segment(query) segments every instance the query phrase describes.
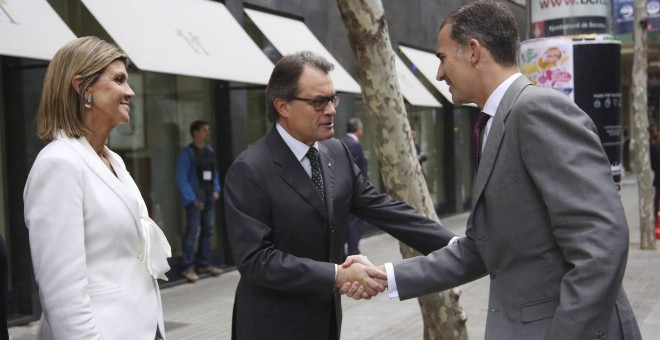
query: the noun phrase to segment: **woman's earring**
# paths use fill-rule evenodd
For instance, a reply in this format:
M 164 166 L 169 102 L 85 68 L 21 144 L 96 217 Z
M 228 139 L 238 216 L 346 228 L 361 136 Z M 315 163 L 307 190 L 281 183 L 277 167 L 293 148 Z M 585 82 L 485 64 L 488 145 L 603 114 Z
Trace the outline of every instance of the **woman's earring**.
M 87 94 L 85 105 L 84 103 L 85 108 L 90 109 L 91 109 L 92 105 L 92 101 L 93 97 L 91 92 Z

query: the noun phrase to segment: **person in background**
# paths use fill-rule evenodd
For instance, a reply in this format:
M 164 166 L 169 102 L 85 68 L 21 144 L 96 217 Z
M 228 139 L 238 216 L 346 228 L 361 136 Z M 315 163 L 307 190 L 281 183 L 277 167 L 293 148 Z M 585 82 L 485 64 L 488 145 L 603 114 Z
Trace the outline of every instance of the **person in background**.
M 629 128 L 624 126 L 623 129 L 623 135 L 624 139 L 623 143 L 622 156 L 624 167 L 625 172 L 627 172 L 631 171 L 630 160 L 630 148 L 631 140 L 629 132 Z
M 353 158 L 353 160 L 360 170 L 363 177 L 368 180 L 368 165 L 360 141 L 363 134 L 363 125 L 360 119 L 354 117 L 348 119 L 346 126 L 347 134 L 340 138 L 348 148 Z M 346 237 L 346 243 L 347 247 L 346 252 L 346 256 L 360 254 L 359 245 L 364 221 L 351 214 L 348 219 L 348 223 Z
M 650 146 L 650 162 L 651 168 L 654 174 L 653 181 L 653 185 L 655 189 L 654 206 L 654 210 L 655 217 L 656 221 L 658 212 L 660 197 L 660 141 L 657 135 L 657 130 L 654 125 L 649 128 Z
M 196 282 L 199 278 L 195 270 L 200 273 L 206 273 L 216 276 L 224 273 L 222 269 L 211 264 L 211 241 L 213 236 L 215 204 L 219 197 L 221 189 L 219 175 L 217 170 L 215 153 L 212 147 L 208 142 L 210 135 L 209 122 L 197 120 L 190 124 L 190 132 L 193 142 L 181 150 L 177 158 L 176 183 L 181 195 L 186 212 L 186 225 L 182 241 L 182 263 L 183 267 L 182 276 L 192 283 Z M 195 259 L 195 239 L 198 240 L 198 251 Z
M 96 37 L 83 37 L 71 41 L 56 52 L 46 71 L 41 99 L 36 119 L 38 137 L 47 144 L 39 153 L 30 171 L 24 190 L 24 215 L 29 234 L 30 251 L 43 314 L 40 324 L 38 340 L 86 340 L 165 339 L 161 298 L 157 279 L 167 280 L 165 274 L 170 268 L 166 259 L 171 255 L 170 247 L 161 230 L 151 219 L 140 191 L 128 172 L 122 159 L 105 145 L 113 128 L 130 120 L 130 102 L 135 95 L 128 82 L 127 57 L 118 47 Z
M 421 150 L 421 147 L 417 140 L 417 134 L 416 130 L 411 128 L 411 133 L 414 144 L 416 150 L 417 158 L 421 166 L 422 164 L 423 166 L 423 162 L 427 161 L 428 157 L 427 157 L 426 153 Z

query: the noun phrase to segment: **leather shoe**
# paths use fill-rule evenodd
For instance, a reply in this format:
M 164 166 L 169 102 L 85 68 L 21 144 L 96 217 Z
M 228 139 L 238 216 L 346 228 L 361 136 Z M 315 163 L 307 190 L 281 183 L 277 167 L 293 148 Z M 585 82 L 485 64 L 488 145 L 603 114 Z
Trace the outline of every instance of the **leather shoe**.
M 213 266 L 210 266 L 206 267 L 198 268 L 198 272 L 201 274 L 205 274 L 207 273 L 212 275 L 213 276 L 217 276 L 222 274 L 223 272 L 224 274 L 224 270 L 218 267 Z
M 199 278 L 197 274 L 192 270 L 185 270 L 181 272 L 181 275 L 187 279 L 189 281 L 187 282 L 193 283 L 199 280 Z

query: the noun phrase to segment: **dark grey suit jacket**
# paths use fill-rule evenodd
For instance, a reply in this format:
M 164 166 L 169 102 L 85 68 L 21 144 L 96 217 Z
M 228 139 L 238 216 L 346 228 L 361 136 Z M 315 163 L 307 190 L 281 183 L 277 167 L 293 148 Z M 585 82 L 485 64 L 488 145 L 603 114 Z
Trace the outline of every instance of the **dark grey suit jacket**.
M 508 89 L 496 112 L 474 183 L 472 208 L 465 236 L 455 244 L 423 257 L 403 261 L 393 266 L 400 298 L 408 298 L 457 286 L 488 274 L 491 278 L 485 339 L 640 339 L 640 334 L 633 313 L 621 285 L 626 265 L 628 249 L 628 228 L 620 198 L 615 186 L 609 164 L 591 119 L 565 95 L 555 90 L 533 86 L 521 75 Z
M 232 253 L 241 277 L 236 292 L 233 321 L 233 339 L 330 339 L 339 334 L 341 323 L 340 297 L 334 288 L 336 264 L 342 259 L 347 220 L 350 213 L 378 227 L 423 253 L 428 253 L 446 245 L 454 235 L 438 224 L 418 214 L 409 206 L 377 192 L 360 173 L 345 145 L 335 138 L 318 143 L 327 204 L 324 204 L 310 178 L 277 131 L 273 129 L 270 133 L 239 155 L 229 169 L 225 181 L 225 214 Z

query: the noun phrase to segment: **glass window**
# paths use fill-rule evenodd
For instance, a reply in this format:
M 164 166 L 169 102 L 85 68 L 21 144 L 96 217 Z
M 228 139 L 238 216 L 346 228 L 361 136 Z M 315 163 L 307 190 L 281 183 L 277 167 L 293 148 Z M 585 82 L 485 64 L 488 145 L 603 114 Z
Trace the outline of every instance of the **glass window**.
M 247 91 L 247 132 L 248 130 L 247 139 L 247 144 L 250 145 L 254 143 L 259 139 L 268 133 L 269 133 L 272 127 L 272 123 L 268 119 L 266 93 L 265 88 L 259 88 L 257 89 L 251 89 Z
M 441 108 L 427 108 L 407 105 L 407 111 L 411 127 L 416 133 L 416 138 L 415 142 L 419 147 L 421 154 L 424 154 L 426 159 L 421 162 L 423 172 L 431 198 L 438 214 L 445 214 L 449 212 L 447 194 L 446 179 L 447 173 L 446 169 L 448 165 L 446 159 L 447 152 L 446 147 L 444 119 Z
M 448 213 L 451 208 L 448 203 L 448 193 L 451 189 L 447 187 L 447 163 L 445 159 L 447 155 L 445 135 L 445 124 L 441 109 L 426 108 L 407 105 L 407 111 L 411 127 L 417 131 L 417 139 L 415 143 L 420 145 L 420 150 L 426 154 L 427 160 L 422 163 L 422 169 L 427 183 L 428 189 L 436 210 L 439 214 Z M 362 100 L 355 100 L 355 112 L 365 125 L 362 145 L 369 168 L 369 178 L 373 185 L 381 192 L 386 192 L 382 181 L 373 141 L 373 129 L 368 128 L 369 119 Z
M 9 218 L 7 214 L 6 199 L 7 192 L 6 191 L 6 175 L 5 171 L 6 167 L 5 156 L 5 147 L 7 143 L 4 143 L 5 139 L 4 126 L 4 118 L 0 122 L 0 141 L 4 141 L 0 143 L 0 234 L 9 248 L 9 246 L 7 222 Z M 0 110 L 4 110 L 5 106 L 4 99 L 4 89 L 1 87 L 3 83 L 2 68 L 0 66 Z M 7 289 L 12 290 L 11 283 L 11 270 L 8 270 L 8 281 L 9 285 Z M 11 263 L 11 257 L 8 247 L 7 249 L 8 263 Z M 0 117 L 5 117 L 4 111 L 0 111 Z
M 132 101 L 131 120 L 129 124 L 116 127 L 109 140 L 109 147 L 120 154 L 142 194 L 151 216 L 164 232 L 172 247 L 173 256 L 180 256 L 181 238 L 185 225 L 185 214 L 175 182 L 176 162 L 179 151 L 192 142 L 188 126 L 197 119 L 209 122 L 212 131 L 209 142 L 218 153 L 218 148 L 214 144 L 213 129 L 215 125 L 211 92 L 212 81 L 207 79 L 148 72 L 129 72 L 129 83 L 136 94 Z M 217 247 L 217 241 L 212 247 Z
M 381 178 L 379 165 L 373 141 L 375 137 L 373 132 L 373 128 L 369 123 L 369 117 L 363 102 L 360 98 L 354 101 L 354 111 L 359 119 L 363 122 L 363 134 L 361 144 L 368 166 L 368 174 L 369 180 L 376 189 L 381 192 L 385 192 L 385 188 Z M 340 137 L 336 135 L 335 137 Z
M 475 166 L 472 158 L 471 139 L 471 130 L 474 114 L 477 111 L 473 108 L 462 106 L 455 106 L 453 112 L 454 132 L 455 182 L 457 186 L 455 190 L 457 197 L 456 202 L 456 212 L 470 211 L 471 207 L 472 184 Z

